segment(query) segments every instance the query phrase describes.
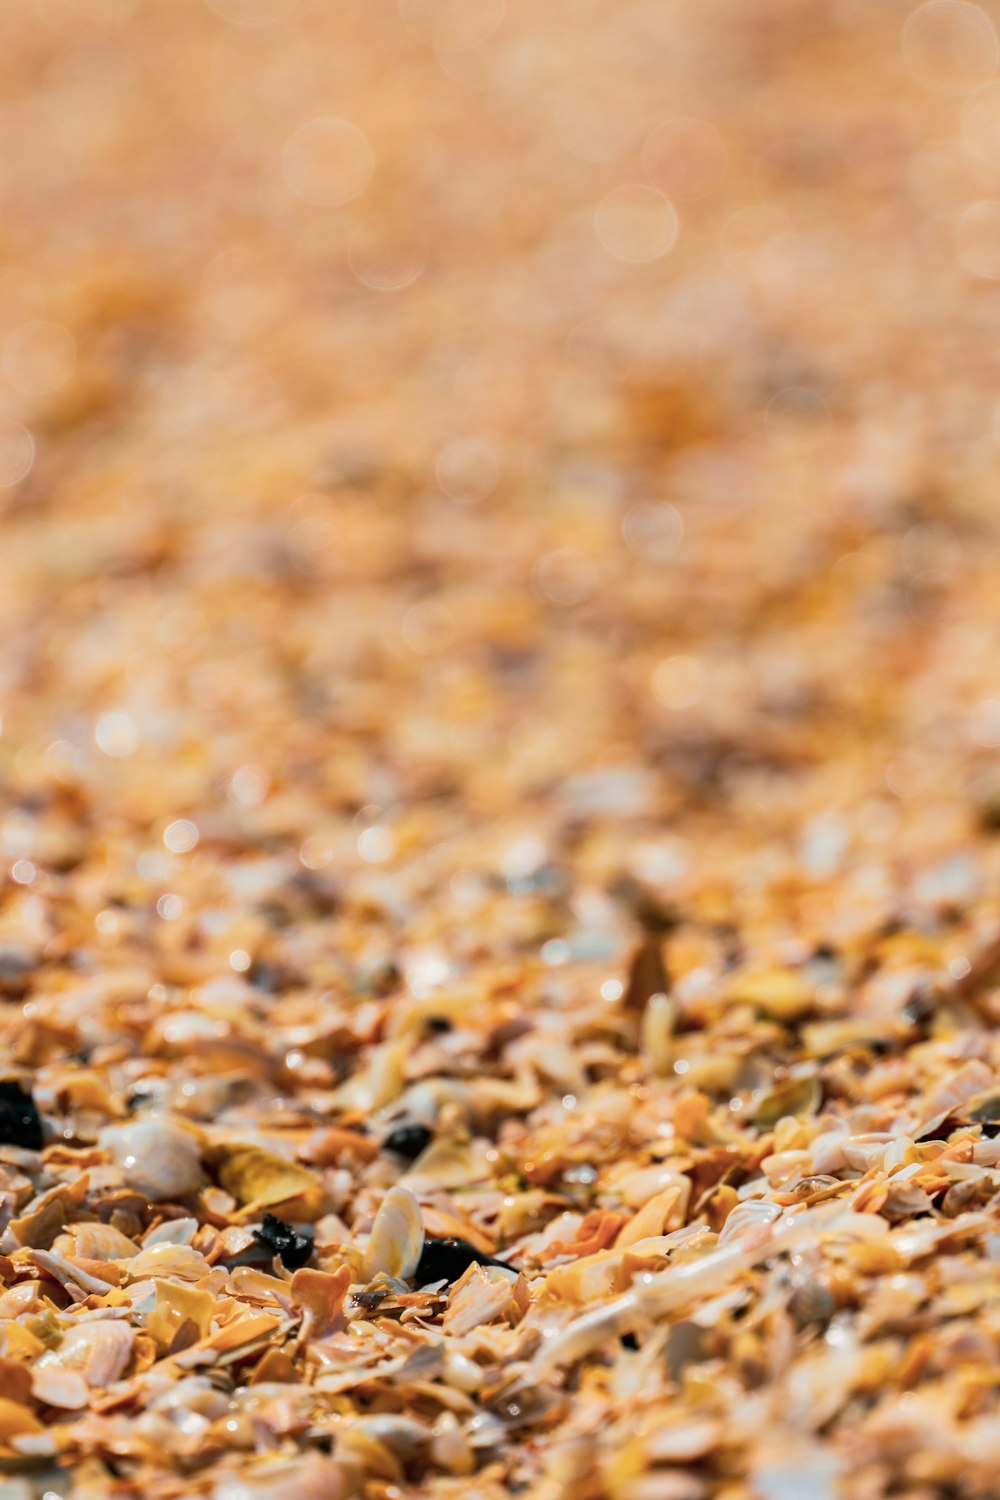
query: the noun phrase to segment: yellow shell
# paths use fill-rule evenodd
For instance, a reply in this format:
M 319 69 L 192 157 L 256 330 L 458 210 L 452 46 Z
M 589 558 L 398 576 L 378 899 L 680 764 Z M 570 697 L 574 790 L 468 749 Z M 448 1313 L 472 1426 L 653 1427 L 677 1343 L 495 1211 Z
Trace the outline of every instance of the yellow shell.
M 690 1194 L 690 1180 L 679 1175 L 677 1180 L 663 1189 L 646 1203 L 642 1209 L 622 1228 L 615 1241 L 615 1249 L 620 1250 L 631 1247 L 640 1241 L 663 1234 L 667 1230 L 677 1229 L 684 1221 Z
M 235 1198 L 246 1216 L 256 1211 L 284 1206 L 289 1216 L 297 1221 L 313 1221 L 320 1217 L 324 1206 L 323 1182 L 313 1171 L 285 1157 L 253 1145 L 234 1144 L 211 1147 L 205 1157 L 215 1169 L 221 1186 Z
M 203 1338 L 208 1332 L 216 1305 L 216 1298 L 212 1293 L 180 1283 L 157 1280 L 155 1284 L 156 1305 L 146 1321 L 146 1332 L 163 1348 L 169 1348 L 182 1325 L 189 1321 L 195 1326 L 199 1338 Z
M 41 1423 L 27 1407 L 9 1399 L 0 1397 L 0 1441 L 6 1442 L 15 1437 L 31 1433 L 37 1433 L 43 1430 Z
M 822 1089 L 818 1080 L 812 1076 L 789 1079 L 778 1085 L 762 1098 L 755 1112 L 755 1122 L 761 1129 L 769 1129 L 786 1117 L 798 1117 L 815 1115 L 822 1102 Z
M 113 1261 L 129 1259 L 137 1254 L 138 1246 L 111 1224 L 85 1221 L 66 1225 L 64 1233 L 57 1238 L 52 1247 L 59 1253 L 79 1256 L 86 1259 Z
M 769 1018 L 780 1021 L 791 1021 L 810 1011 L 814 1002 L 814 986 L 796 969 L 775 967 L 737 975 L 728 988 L 728 999 L 733 1003 L 752 1005 L 764 1012 Z
M 415 1160 L 405 1175 L 406 1182 L 412 1185 L 419 1183 L 431 1189 L 437 1189 L 467 1185 L 474 1176 L 474 1164 L 471 1150 L 467 1142 L 454 1139 L 445 1139 L 432 1142 Z
M 148 1247 L 134 1256 L 127 1266 L 129 1280 L 134 1282 L 147 1278 L 167 1277 L 189 1282 L 196 1282 L 209 1273 L 211 1267 L 204 1257 L 190 1246 L 159 1243 Z
M 642 1055 L 654 1073 L 661 1076 L 667 1076 L 671 1070 L 673 1058 L 672 1043 L 676 1014 L 676 1003 L 668 996 L 660 991 L 650 996 L 643 1012 L 640 1031 L 640 1043 Z
M 89 1390 L 86 1381 L 79 1372 L 54 1363 L 48 1364 L 44 1362 L 35 1367 L 32 1377 L 32 1391 L 36 1399 L 47 1405 L 66 1410 L 81 1410 L 89 1404 Z

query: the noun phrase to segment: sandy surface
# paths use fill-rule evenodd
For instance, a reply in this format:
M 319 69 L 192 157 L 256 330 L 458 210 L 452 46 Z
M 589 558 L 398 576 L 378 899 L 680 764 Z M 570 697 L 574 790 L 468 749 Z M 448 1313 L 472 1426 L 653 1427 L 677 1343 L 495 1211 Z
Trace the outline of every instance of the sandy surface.
M 939 2 L 527 0 L 17 0 L 0 13 L 0 964 L 4 1065 L 33 1085 L 51 1157 L 10 1157 L 3 1224 L 35 1195 L 101 1167 L 136 1089 L 195 1131 L 217 1199 L 197 1198 L 198 1243 L 214 1266 L 256 1200 L 228 1194 L 215 1140 L 277 1135 L 321 1174 L 316 1266 L 370 1280 L 365 1248 L 379 1202 L 402 1169 L 315 1144 L 316 1129 L 366 1124 L 373 1139 L 415 1112 L 407 1090 L 430 1080 L 429 1128 L 473 1153 L 413 1192 L 524 1272 L 495 1346 L 472 1357 L 522 1378 L 537 1351 L 516 1326 L 620 1293 L 545 1290 L 558 1216 L 640 1211 L 644 1189 L 620 1190 L 623 1166 L 669 1158 L 695 1189 L 673 1213 L 715 1237 L 735 1203 L 708 1188 L 795 1201 L 826 1108 L 850 1133 L 908 1140 L 898 1160 L 862 1154 L 828 1169 L 881 1224 L 944 1222 L 948 1173 L 888 1209 L 890 1173 L 981 1127 L 945 1108 L 990 1094 L 1000 811 L 1000 421 L 1000 92 L 996 8 Z M 557 1371 L 536 1415 L 470 1439 L 462 1404 L 417 1407 L 429 1426 L 449 1411 L 462 1440 L 326 1457 L 332 1422 L 393 1409 L 385 1395 L 340 1396 L 268 1442 L 220 1432 L 175 1470 L 163 1428 L 141 1429 L 145 1377 L 173 1348 L 162 1330 L 119 1376 L 131 1385 L 95 1428 L 34 1390 L 40 1464 L 82 1463 L 79 1494 L 255 1496 L 362 1484 L 369 1495 L 507 1493 L 637 1500 L 825 1500 L 840 1472 L 855 1498 L 993 1495 L 997 1292 L 982 1222 L 966 1238 L 865 1263 L 866 1292 L 834 1291 L 852 1345 L 888 1344 L 849 1375 L 825 1324 L 764 1311 L 745 1333 L 722 1316 L 702 1394 L 625 1366 L 668 1335 L 658 1314 L 640 1351 L 601 1344 Z M 983 1296 L 869 1327 L 859 1313 L 881 1279 L 954 1253 Z M 229 1437 L 247 1474 L 268 1451 L 313 1467 L 292 1479 L 225 1479 Z M 626 987 L 643 930 L 665 940 L 666 975 Z M 913 1340 L 967 1316 L 962 1357 L 918 1355 Z M 275 1381 L 316 1382 L 307 1337 L 282 1323 L 279 1340 L 305 1339 Z M 991 1214 L 987 1134 L 972 1174 L 966 1210 Z M 600 1123 L 611 1095 L 632 1098 L 638 1122 L 627 1141 Z M 5 1285 L 45 1274 L 8 1229 Z M 711 1433 L 661 1441 L 691 1408 Z M 800 1461 L 826 1489 L 779 1488 Z M 497 1201 L 540 1192 L 504 1229 Z M 719 1167 L 726 1117 L 739 1178 Z M 423 1036 L 413 1018 L 439 1014 L 454 1028 Z M 671 1025 L 647 1009 L 663 980 Z M 132 1205 L 136 1244 L 157 1217 Z M 981 1372 L 954 1398 L 957 1365 Z M 442 1106 L 442 1079 L 472 1091 Z M 817 1077 L 773 1104 L 769 1089 Z

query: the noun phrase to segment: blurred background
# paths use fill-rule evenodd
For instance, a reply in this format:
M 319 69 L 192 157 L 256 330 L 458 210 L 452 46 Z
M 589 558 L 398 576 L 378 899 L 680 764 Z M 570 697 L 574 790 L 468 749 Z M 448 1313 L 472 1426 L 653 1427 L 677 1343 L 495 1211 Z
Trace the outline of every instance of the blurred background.
M 219 931 L 203 918 L 222 863 L 271 857 L 278 879 L 353 880 L 397 931 L 430 896 L 438 925 L 413 940 L 433 976 L 440 923 L 462 932 L 498 888 L 512 904 L 487 938 L 503 952 L 554 939 L 551 961 L 597 954 L 623 880 L 752 912 L 757 884 L 795 880 L 804 931 L 829 925 L 828 882 L 842 880 L 844 924 L 891 911 L 918 852 L 924 898 L 967 895 L 991 874 L 1000 724 L 997 377 L 1000 366 L 1000 14 L 959 0 L 698 0 L 21 0 L 0 14 L 0 706 L 1 838 L 9 930 L 54 952 L 65 875 L 92 943 L 122 951 L 129 901 L 195 948 Z M 573 871 L 571 886 L 529 922 L 516 904 L 553 858 Z M 233 949 L 246 969 L 256 928 Z M 711 891 L 728 871 L 739 895 Z

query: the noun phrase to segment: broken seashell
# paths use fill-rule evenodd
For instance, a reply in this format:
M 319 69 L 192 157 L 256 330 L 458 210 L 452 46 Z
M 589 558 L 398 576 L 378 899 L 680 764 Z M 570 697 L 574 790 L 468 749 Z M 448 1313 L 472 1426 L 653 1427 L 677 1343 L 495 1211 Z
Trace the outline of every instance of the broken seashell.
M 32 1262 L 70 1290 L 77 1288 L 85 1294 L 90 1293 L 103 1296 L 113 1289 L 113 1284 L 93 1275 L 82 1266 L 55 1252 L 33 1249 L 28 1252 L 28 1257 Z
M 0 1356 L 0 1383 L 10 1399 L 20 1404 L 30 1404 L 32 1391 L 32 1370 L 26 1365 L 11 1357 Z M 0 1500 L 2 1500 L 2 1491 L 0 1491 Z
M 208 1274 L 211 1268 L 206 1259 L 190 1246 L 167 1243 L 157 1243 L 137 1253 L 127 1266 L 128 1278 L 134 1282 L 149 1277 L 179 1278 L 184 1281 L 196 1282 Z
M 37 1400 L 47 1405 L 68 1410 L 81 1410 L 89 1404 L 89 1390 L 86 1382 L 80 1373 L 57 1364 L 40 1363 L 34 1370 L 32 1376 L 32 1392 Z
M 63 1367 L 79 1371 L 89 1386 L 104 1388 L 120 1378 L 130 1362 L 135 1341 L 135 1332 L 130 1324 L 121 1319 L 95 1318 L 69 1330 L 58 1350 L 43 1357 L 39 1364 L 57 1363 Z
M 173 1220 L 168 1220 L 148 1232 L 143 1239 L 143 1248 L 148 1248 L 156 1244 L 166 1243 L 178 1245 L 187 1245 L 191 1243 L 198 1229 L 198 1222 L 195 1218 L 186 1217 Z
M 727 998 L 731 1004 L 746 1004 L 757 1008 L 770 1018 L 782 1022 L 794 1021 L 809 1011 L 813 1006 L 815 995 L 814 987 L 805 974 L 796 969 L 776 967 L 736 975 L 727 988 Z
M 388 1413 L 376 1413 L 357 1417 L 351 1424 L 352 1432 L 363 1432 L 385 1446 L 403 1463 L 410 1463 L 430 1441 L 433 1432 L 424 1424 L 406 1416 Z
M 404 1470 L 400 1461 L 390 1450 L 387 1444 L 374 1435 L 361 1429 L 358 1423 L 352 1422 L 347 1431 L 338 1437 L 337 1450 L 341 1457 L 356 1463 L 363 1472 L 384 1481 L 403 1482 Z
M 195 1339 L 204 1338 L 208 1333 L 216 1305 L 216 1298 L 211 1292 L 194 1288 L 181 1283 L 158 1280 L 155 1284 L 155 1305 L 146 1320 L 146 1331 L 161 1348 L 170 1349 L 183 1325 L 190 1324 Z
M 206 1153 L 206 1159 L 216 1172 L 221 1186 L 235 1198 L 245 1217 L 264 1209 L 287 1205 L 285 1216 L 294 1221 L 313 1222 L 322 1214 L 325 1196 L 322 1180 L 311 1170 L 288 1158 L 254 1145 L 224 1144 L 211 1147 Z
M 349 1468 L 342 1463 L 316 1454 L 311 1454 L 304 1458 L 292 1461 L 270 1462 L 244 1469 L 240 1474 L 222 1475 L 211 1492 L 211 1500 L 287 1500 L 290 1494 L 298 1500 L 344 1500 L 357 1489 L 357 1472 L 353 1465 Z
M 405 1064 L 410 1050 L 409 1043 L 398 1039 L 385 1042 L 371 1049 L 368 1062 L 343 1085 L 338 1094 L 340 1105 L 344 1110 L 355 1110 L 362 1114 L 368 1114 L 389 1104 L 399 1096 L 403 1089 Z
M 291 1282 L 291 1300 L 294 1305 L 302 1307 L 305 1313 L 302 1334 L 303 1338 L 315 1337 L 324 1338 L 344 1327 L 346 1321 L 343 1311 L 345 1299 L 351 1283 L 351 1269 L 345 1265 L 332 1274 L 306 1267 L 296 1271 Z
M 88 1177 L 84 1174 L 72 1186 L 61 1184 L 42 1194 L 27 1205 L 20 1216 L 11 1220 L 8 1228 L 16 1243 L 48 1250 L 72 1211 L 77 1209 L 87 1191 Z
M 666 1262 L 672 1249 L 676 1248 L 675 1235 L 645 1237 L 626 1247 L 597 1252 L 556 1268 L 546 1278 L 545 1295 L 582 1306 L 594 1302 L 628 1286 L 636 1274 L 645 1273 Z
M 249 1348 L 260 1346 L 268 1340 L 282 1324 L 282 1320 L 275 1315 L 260 1312 L 238 1318 L 222 1327 L 207 1340 L 206 1348 L 218 1356 L 220 1363 L 227 1363 L 236 1358 L 241 1358 Z
M 678 1177 L 676 1181 L 656 1195 L 622 1228 L 614 1243 L 616 1250 L 626 1249 L 643 1240 L 659 1236 L 683 1225 L 691 1190 L 690 1178 Z
M 0 1441 L 5 1443 L 22 1435 L 38 1433 L 43 1430 L 41 1422 L 27 1407 L 6 1397 L 0 1397 Z
M 496 1267 L 484 1267 L 474 1264 L 455 1287 L 441 1325 L 452 1335 L 459 1337 L 509 1311 L 516 1312 L 515 1283 L 510 1274 Z
M 598 1208 L 579 1220 L 572 1239 L 565 1238 L 565 1229 L 559 1237 L 549 1239 L 534 1251 L 535 1257 L 542 1262 L 563 1257 L 581 1258 L 610 1248 L 628 1220 L 627 1215 Z M 563 1215 L 552 1223 L 557 1227 L 568 1219 L 570 1232 L 577 1216 Z
M 364 1257 L 362 1274 L 369 1282 L 379 1273 L 403 1279 L 414 1275 L 424 1243 L 424 1230 L 419 1203 L 410 1191 L 397 1185 L 387 1192 L 376 1215 Z
M 67 1225 L 51 1247 L 60 1253 L 87 1259 L 111 1261 L 129 1259 L 137 1254 L 138 1246 L 112 1225 L 99 1222 L 80 1222 Z
M 762 1129 L 770 1129 L 786 1116 L 797 1117 L 816 1115 L 822 1102 L 822 1088 L 816 1076 L 789 1079 L 778 1085 L 764 1096 L 757 1106 L 754 1116 L 755 1124 Z
M 105 1128 L 98 1136 L 99 1144 L 122 1170 L 126 1183 L 144 1194 L 153 1202 L 182 1198 L 198 1190 L 204 1183 L 198 1144 L 191 1132 L 165 1118 L 151 1118 Z
M 402 1178 L 402 1182 L 412 1187 L 418 1186 L 429 1190 L 467 1185 L 474 1177 L 472 1152 L 467 1141 L 451 1139 L 435 1140 L 418 1155 Z

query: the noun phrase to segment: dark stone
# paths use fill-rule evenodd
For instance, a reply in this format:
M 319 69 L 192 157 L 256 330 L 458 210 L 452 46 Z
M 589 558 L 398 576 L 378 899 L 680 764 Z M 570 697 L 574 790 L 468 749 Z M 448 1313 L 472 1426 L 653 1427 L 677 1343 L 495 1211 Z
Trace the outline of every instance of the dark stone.
M 42 1127 L 32 1095 L 17 1080 L 0 1080 L 0 1143 L 17 1146 L 30 1150 L 40 1150 L 43 1145 Z
M 501 1266 L 510 1269 L 505 1262 L 482 1252 L 466 1240 L 459 1238 L 427 1238 L 417 1267 L 414 1279 L 418 1286 L 445 1280 L 451 1282 L 457 1280 L 471 1264 Z
M 265 1214 L 260 1228 L 255 1231 L 255 1241 L 271 1258 L 280 1256 L 285 1268 L 295 1270 L 305 1265 L 312 1255 L 314 1242 L 312 1231 L 298 1232 L 285 1222 L 271 1214 Z
M 425 1125 L 413 1122 L 397 1126 L 383 1141 L 383 1149 L 390 1151 L 407 1161 L 412 1161 L 424 1151 L 432 1139 L 432 1132 Z

